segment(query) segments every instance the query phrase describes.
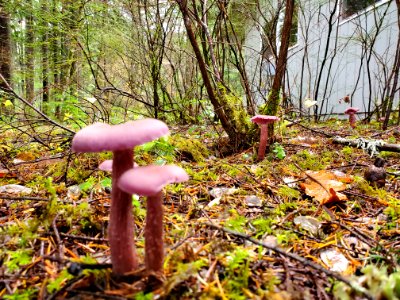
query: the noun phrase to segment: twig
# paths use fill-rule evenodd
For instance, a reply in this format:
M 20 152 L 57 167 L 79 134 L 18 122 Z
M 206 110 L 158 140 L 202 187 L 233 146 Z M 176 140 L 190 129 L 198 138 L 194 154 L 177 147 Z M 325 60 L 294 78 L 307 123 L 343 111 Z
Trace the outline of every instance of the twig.
M 4 196 L 0 195 L 0 199 L 11 200 L 28 201 L 34 200 L 35 201 L 50 201 L 50 199 L 49 198 L 31 197 L 20 197 Z
M 296 162 L 293 162 L 294 165 L 310 179 L 315 182 L 319 185 L 326 191 L 329 196 L 330 194 L 329 190 L 322 184 L 322 183 L 312 176 L 304 171 Z
M 248 241 L 252 243 L 273 251 L 282 255 L 288 257 L 301 263 L 306 266 L 310 267 L 315 270 L 319 271 L 325 274 L 338 280 L 343 282 L 355 290 L 361 293 L 368 299 L 373 300 L 374 298 L 363 288 L 355 285 L 349 280 L 338 273 L 326 269 L 321 266 L 298 255 L 294 253 L 287 252 L 281 248 L 272 246 L 255 239 L 245 234 L 238 232 L 210 223 L 200 223 L 204 225 L 243 239 Z
M 59 215 L 58 213 L 54 218 L 52 222 L 52 226 L 56 240 L 58 248 L 59 253 L 58 253 L 60 258 L 62 259 L 63 257 L 63 243 L 60 237 L 57 227 L 56 222 Z
M 4 91 L 11 93 L 15 97 L 33 110 L 39 115 L 45 119 L 45 120 L 51 124 L 64 130 L 72 134 L 76 133 L 72 130 L 62 125 L 51 119 L 45 114 L 38 109 L 28 101 L 17 94 L 15 91 L 1 73 L 0 74 L 0 78 L 3 82 L 7 88 L 3 88 Z
M 60 236 L 63 237 L 80 240 L 96 242 L 108 242 L 108 239 L 102 238 L 97 238 L 85 236 L 73 235 L 74 234 L 59 233 Z M 56 235 L 53 233 L 46 233 L 49 235 Z
M 330 138 L 335 136 L 334 135 L 326 133 L 322 131 L 310 128 L 306 126 L 301 124 L 301 119 L 300 121 L 294 122 L 293 121 L 293 125 L 299 125 L 301 127 L 316 133 L 324 135 L 325 136 Z
M 28 161 L 23 161 L 16 163 L 14 163 L 14 166 L 16 166 L 24 164 L 28 164 L 40 162 L 42 161 L 55 159 L 62 158 L 66 155 L 62 153 L 63 154 L 60 154 L 50 157 L 39 158 L 34 160 Z

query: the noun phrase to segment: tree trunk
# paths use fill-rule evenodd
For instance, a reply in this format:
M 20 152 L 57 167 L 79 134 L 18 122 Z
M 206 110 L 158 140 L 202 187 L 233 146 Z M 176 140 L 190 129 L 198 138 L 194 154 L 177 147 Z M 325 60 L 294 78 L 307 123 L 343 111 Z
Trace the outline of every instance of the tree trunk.
M 26 69 L 25 74 L 26 94 L 26 98 L 29 103 L 33 103 L 34 97 L 34 78 L 35 74 L 34 69 L 34 26 L 34 20 L 33 13 L 32 9 L 31 9 L 26 19 L 26 50 L 25 55 Z M 32 8 L 32 1 L 28 1 L 28 5 Z
M 386 108 L 385 117 L 382 127 L 383 131 L 387 129 L 390 116 L 391 112 L 392 112 L 395 94 L 397 90 L 397 86 L 399 77 L 400 67 L 400 0 L 396 0 L 397 12 L 398 33 L 396 53 L 393 65 L 392 71 L 388 80 L 388 84 L 392 83 L 388 99 L 388 104 Z
M 11 81 L 11 51 L 10 32 L 9 21 L 10 23 L 9 15 L 5 11 L 4 6 L 5 0 L 0 0 L 0 73 L 9 84 Z M 0 89 L 6 88 L 6 84 L 0 79 Z
M 48 63 L 49 55 L 49 49 L 48 45 L 49 41 L 48 34 L 48 24 L 45 20 L 41 24 L 40 33 L 41 31 L 41 53 L 42 75 L 42 111 L 47 114 L 47 109 L 49 98 L 49 77 L 48 79 L 49 73 L 49 61 Z M 46 0 L 42 0 L 43 2 L 41 8 L 47 15 L 47 5 Z
M 202 29 L 205 38 L 202 45 L 203 51 L 200 48 L 194 32 L 190 13 L 187 4 L 187 0 L 175 0 L 178 4 L 183 17 L 185 27 L 187 32 L 188 38 L 192 46 L 207 93 L 215 113 L 218 117 L 222 126 L 229 138 L 229 143 L 234 152 L 248 146 L 252 143 L 251 132 L 246 119 L 249 118 L 243 107 L 242 103 L 231 103 L 233 97 L 228 96 L 222 86 L 221 78 L 214 55 L 210 37 L 203 19 L 202 21 L 197 15 L 196 20 Z M 212 66 L 206 64 L 207 59 L 211 62 Z M 207 54 L 206 47 L 210 50 Z
M 276 65 L 276 72 L 269 95 L 267 101 L 265 108 L 262 112 L 263 114 L 268 115 L 276 116 L 277 114 L 280 103 L 280 99 L 279 94 L 281 89 L 284 76 L 286 68 L 288 50 L 292 25 L 292 21 L 294 10 L 294 0 L 286 0 L 285 16 L 283 25 L 282 30 L 281 38 L 281 42 Z M 273 123 L 269 125 L 270 140 L 273 139 L 274 133 L 274 127 Z

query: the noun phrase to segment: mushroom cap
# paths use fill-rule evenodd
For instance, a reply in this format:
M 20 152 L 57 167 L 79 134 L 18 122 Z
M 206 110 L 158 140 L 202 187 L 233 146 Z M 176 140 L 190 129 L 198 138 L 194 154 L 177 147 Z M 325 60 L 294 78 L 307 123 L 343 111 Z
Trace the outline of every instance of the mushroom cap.
M 103 161 L 103 162 L 99 164 L 98 169 L 103 170 L 101 171 L 106 171 L 111 172 L 112 170 L 112 162 L 114 161 L 110 160 L 107 160 Z
M 113 160 L 107 160 L 103 161 L 103 162 L 99 164 L 98 169 L 103 171 L 110 172 L 112 171 Z M 133 162 L 133 165 L 134 167 L 138 167 L 138 164 L 135 162 Z
M 169 129 L 165 123 L 159 120 L 150 118 L 141 120 L 131 121 L 117 125 L 111 125 L 103 123 L 95 123 L 84 128 L 76 133 L 72 141 L 72 150 L 76 152 L 97 152 L 108 151 L 127 150 L 158 138 L 169 133 Z
M 348 115 L 354 114 L 359 111 L 359 108 L 355 107 L 351 107 L 347 108 L 344 112 L 346 114 L 350 114 Z
M 121 176 L 118 182 L 119 188 L 127 193 L 145 196 L 151 196 L 161 191 L 164 186 L 170 183 L 175 183 L 187 181 L 189 178 L 186 172 L 180 167 L 173 165 L 166 165 L 164 166 L 154 165 L 140 167 L 134 168 L 127 171 Z
M 260 124 L 267 124 L 272 123 L 279 120 L 279 118 L 275 116 L 261 115 L 257 115 L 253 117 L 252 116 L 251 120 L 253 123 Z

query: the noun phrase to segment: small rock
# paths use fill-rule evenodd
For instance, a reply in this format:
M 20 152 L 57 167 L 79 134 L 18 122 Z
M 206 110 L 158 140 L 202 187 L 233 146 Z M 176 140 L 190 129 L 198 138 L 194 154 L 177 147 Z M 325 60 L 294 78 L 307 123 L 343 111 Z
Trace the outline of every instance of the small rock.
M 294 223 L 305 230 L 309 232 L 314 236 L 318 236 L 318 229 L 320 228 L 321 222 L 314 218 L 307 216 L 298 216 L 294 218 Z
M 24 194 L 28 194 L 32 193 L 32 189 L 27 187 L 22 186 L 17 184 L 10 184 L 6 185 L 0 186 L 0 193 L 4 193 L 17 194 L 21 193 Z
M 262 205 L 262 200 L 256 196 L 254 195 L 250 195 L 252 196 L 248 196 L 245 198 L 245 202 L 248 207 L 261 207 Z
M 292 177 L 284 177 L 283 180 L 286 185 L 291 188 L 295 187 L 297 182 L 298 182 L 298 179 L 296 179 Z
M 73 185 L 69 187 L 68 186 L 67 193 L 67 198 L 71 200 L 76 200 L 81 194 L 81 190 L 78 185 Z
M 220 204 L 221 197 L 218 197 L 209 202 L 207 206 L 210 207 L 212 207 Z
M 25 160 L 20 159 L 16 158 L 13 160 L 13 164 L 16 165 L 20 164 L 25 162 Z
M 235 188 L 217 187 L 215 188 L 214 188 L 210 191 L 210 195 L 214 197 L 215 198 L 222 197 L 224 195 L 230 195 L 236 192 L 238 190 Z
M 278 241 L 276 236 L 270 235 L 268 235 L 264 238 L 263 238 L 262 242 L 267 245 L 271 247 L 277 247 L 278 245 Z
M 340 252 L 334 249 L 329 249 L 320 253 L 321 260 L 326 264 L 331 271 L 340 272 L 345 272 L 349 266 L 349 262 L 345 256 Z

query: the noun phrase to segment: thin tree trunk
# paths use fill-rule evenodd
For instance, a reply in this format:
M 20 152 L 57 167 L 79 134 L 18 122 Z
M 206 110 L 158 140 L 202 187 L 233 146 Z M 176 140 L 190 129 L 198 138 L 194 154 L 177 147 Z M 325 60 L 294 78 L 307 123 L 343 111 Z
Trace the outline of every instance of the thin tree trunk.
M 285 16 L 283 26 L 282 28 L 281 41 L 276 67 L 276 72 L 269 95 L 267 100 L 267 104 L 263 112 L 263 114 L 275 116 L 277 114 L 280 103 L 280 99 L 279 95 L 282 85 L 283 78 L 285 73 L 287 60 L 287 56 L 290 38 L 292 23 L 292 19 L 294 11 L 294 0 L 286 0 Z M 273 124 L 269 125 L 270 138 L 273 138 L 274 128 Z
M 9 20 L 10 22 L 9 15 L 5 11 L 4 6 L 5 0 L 0 0 L 0 72 L 5 80 L 9 83 L 11 82 L 11 50 L 10 33 Z M 7 87 L 6 83 L 2 80 L 0 80 L 0 89 Z
M 43 21 L 40 28 L 41 34 L 41 53 L 42 75 L 42 111 L 47 114 L 47 109 L 49 98 L 49 61 L 48 63 L 49 55 L 49 49 L 48 45 L 49 41 L 48 36 L 47 22 Z M 41 8 L 43 11 L 47 13 L 47 5 L 46 0 L 42 0 L 43 2 Z
M 26 19 L 26 50 L 25 54 L 26 68 L 25 74 L 26 92 L 26 99 L 30 102 L 28 103 L 33 103 L 34 97 L 34 78 L 35 74 L 34 69 L 34 29 L 34 19 L 32 9 L 31 9 Z M 32 1 L 28 1 L 28 5 L 32 8 Z
M 400 64 L 400 0 L 396 0 L 397 11 L 398 31 L 397 45 L 395 58 L 394 60 L 392 72 L 389 78 L 388 83 L 389 85 L 392 80 L 392 87 L 391 87 L 388 99 L 388 103 L 385 116 L 385 119 L 382 126 L 382 129 L 385 130 L 387 129 L 390 116 L 391 112 L 392 112 L 395 94 L 397 90 L 398 80 L 399 80 Z
M 238 107 L 234 108 L 230 107 L 228 101 L 218 85 L 213 83 L 209 72 L 210 68 L 206 63 L 204 55 L 206 55 L 204 51 L 204 47 L 212 48 L 212 44 L 207 44 L 208 39 L 206 39 L 203 44 L 203 54 L 197 41 L 195 35 L 190 17 L 191 13 L 188 8 L 187 4 L 187 0 L 175 0 L 178 4 L 183 17 L 184 23 L 188 37 L 193 49 L 200 71 L 206 89 L 211 103 L 213 105 L 215 114 L 217 115 L 225 131 L 228 135 L 230 144 L 233 150 L 237 150 L 252 143 L 248 128 L 246 128 L 245 120 L 235 118 L 234 114 L 243 108 Z M 211 57 L 214 82 L 218 83 L 221 79 L 220 73 L 217 67 L 215 59 Z M 200 20 L 197 15 L 196 20 L 201 25 L 203 34 L 207 37 L 209 34 L 205 29 L 207 24 L 204 23 L 204 19 Z M 214 52 L 208 52 L 212 56 Z

